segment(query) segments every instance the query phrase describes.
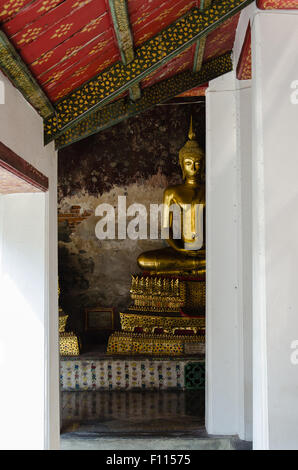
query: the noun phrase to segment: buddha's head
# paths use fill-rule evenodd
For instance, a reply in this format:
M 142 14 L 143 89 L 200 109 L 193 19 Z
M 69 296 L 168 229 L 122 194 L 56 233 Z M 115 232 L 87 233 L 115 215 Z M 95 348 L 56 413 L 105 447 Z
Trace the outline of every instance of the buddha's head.
M 204 156 L 204 152 L 201 148 L 198 143 L 195 139 L 195 134 L 193 130 L 192 121 L 192 116 L 191 118 L 190 127 L 188 135 L 189 139 L 179 152 L 179 161 L 182 171 L 183 175 L 183 179 L 191 178 L 192 179 L 198 177 L 201 165 L 201 161 Z

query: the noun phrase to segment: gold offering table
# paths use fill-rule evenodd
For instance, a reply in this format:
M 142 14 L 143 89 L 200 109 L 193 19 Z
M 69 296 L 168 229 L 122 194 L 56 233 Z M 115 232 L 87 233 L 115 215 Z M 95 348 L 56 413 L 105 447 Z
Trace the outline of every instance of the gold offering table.
M 125 313 L 120 313 L 121 331 L 148 333 L 152 334 L 157 333 L 164 333 L 168 335 L 173 335 L 178 334 L 180 330 L 186 333 L 192 333 L 197 334 L 205 330 L 205 316 L 197 317 L 172 317 L 153 315 L 155 316 L 150 315 Z
M 159 335 L 144 334 L 124 332 L 116 332 L 110 336 L 107 351 L 110 354 L 125 354 L 136 355 L 134 354 L 157 356 L 155 355 L 163 356 L 167 355 L 172 356 L 195 353 L 204 353 L 204 336 L 182 336 L 167 335 L 163 334 Z
M 66 315 L 61 307 L 59 309 L 59 344 L 60 356 L 79 356 L 81 347 L 80 340 L 78 336 L 73 332 L 65 332 L 66 328 L 67 322 L 69 315 Z M 60 300 L 60 294 L 61 292 L 59 282 L 58 283 L 58 296 Z
M 66 332 L 65 330 L 68 316 L 63 313 L 62 309 L 59 309 L 60 316 L 59 317 L 59 338 L 60 356 L 79 356 L 80 352 L 80 341 L 77 335 L 73 332 Z

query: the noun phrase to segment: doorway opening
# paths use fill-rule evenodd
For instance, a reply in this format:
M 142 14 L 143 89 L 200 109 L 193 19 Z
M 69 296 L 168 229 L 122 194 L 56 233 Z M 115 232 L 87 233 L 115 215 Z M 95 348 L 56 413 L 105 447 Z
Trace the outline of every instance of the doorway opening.
M 61 379 L 62 446 L 67 446 L 71 439 L 84 434 L 104 437 L 123 436 L 146 436 L 205 435 L 205 286 L 204 255 L 200 259 L 200 266 L 192 270 L 179 267 L 179 259 L 170 261 L 177 264 L 175 269 L 169 264 L 157 273 L 141 266 L 140 259 L 147 259 L 149 252 L 168 253 L 168 243 L 160 237 L 150 237 L 157 214 L 152 215 L 152 207 L 162 204 L 166 188 L 184 184 L 179 161 L 179 151 L 192 139 L 188 136 L 191 116 L 195 143 L 202 149 L 198 176 L 202 190 L 201 201 L 204 202 L 205 162 L 203 154 L 205 146 L 205 97 L 176 99 L 65 148 L 59 151 L 58 185 L 60 320 L 62 326 L 60 344 L 62 354 L 60 363 Z M 117 236 L 123 227 L 119 214 L 124 201 L 126 211 L 125 236 Z M 108 230 L 114 221 L 116 227 L 111 237 L 98 237 L 99 229 Z M 77 347 L 77 355 L 71 357 L 66 351 Z M 140 206 L 146 209 L 146 222 L 143 216 Z

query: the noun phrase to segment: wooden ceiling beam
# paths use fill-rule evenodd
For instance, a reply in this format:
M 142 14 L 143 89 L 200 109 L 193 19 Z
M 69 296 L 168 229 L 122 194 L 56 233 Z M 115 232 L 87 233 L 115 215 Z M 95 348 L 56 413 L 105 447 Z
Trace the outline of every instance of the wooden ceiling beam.
M 117 39 L 119 49 L 121 58 L 124 65 L 131 63 L 135 59 L 133 36 L 130 25 L 129 16 L 127 5 L 127 0 L 109 0 L 109 4 L 113 22 L 115 32 Z M 131 99 L 135 101 L 140 98 L 141 94 L 141 88 L 138 82 L 129 89 L 129 94 Z
M 198 72 L 202 66 L 204 54 L 207 35 L 206 35 L 196 42 L 196 46 L 195 53 L 194 57 L 193 72 Z M 202 11 L 205 9 L 209 8 L 211 6 L 212 0 L 201 0 L 200 9 Z
M 123 92 L 130 88 L 162 65 L 176 56 L 207 34 L 208 34 L 229 18 L 254 1 L 252 0 L 216 0 L 211 7 L 203 11 L 195 8 L 135 50 L 135 59 L 127 65 L 118 62 L 102 73 L 89 81 L 56 104 L 56 115 L 46 120 L 44 124 L 45 144 L 57 138 L 89 115 L 102 107 Z
M 231 52 L 206 62 L 196 74 L 189 71 L 183 72 L 144 89 L 141 97 L 137 102 L 133 102 L 126 98 L 111 103 L 89 115 L 56 139 L 56 148 L 60 149 L 109 127 L 149 109 L 157 104 L 167 101 L 172 98 L 185 91 L 206 83 L 206 82 L 231 71 L 232 67 Z

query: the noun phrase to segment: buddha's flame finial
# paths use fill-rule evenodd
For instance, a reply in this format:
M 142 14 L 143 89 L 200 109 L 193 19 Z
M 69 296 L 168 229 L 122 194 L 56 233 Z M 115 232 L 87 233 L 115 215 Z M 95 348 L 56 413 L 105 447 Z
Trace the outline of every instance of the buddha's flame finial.
M 196 135 L 195 134 L 194 130 L 193 129 L 193 123 L 192 116 L 191 114 L 190 125 L 188 136 L 190 141 L 195 140 Z

